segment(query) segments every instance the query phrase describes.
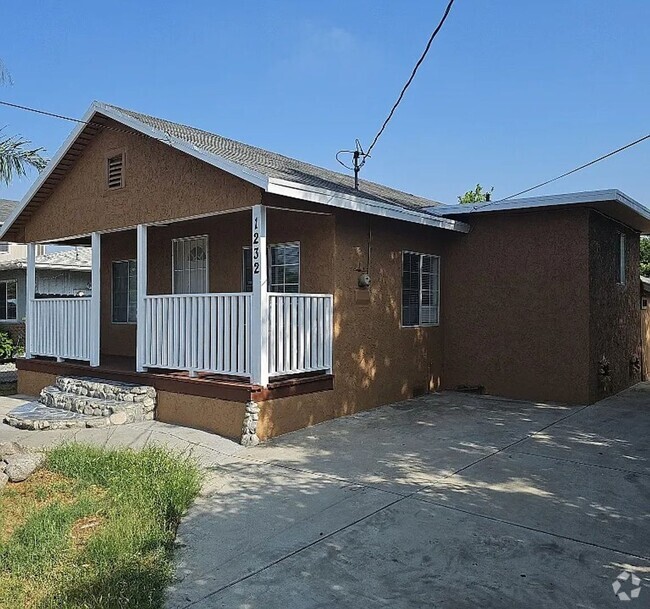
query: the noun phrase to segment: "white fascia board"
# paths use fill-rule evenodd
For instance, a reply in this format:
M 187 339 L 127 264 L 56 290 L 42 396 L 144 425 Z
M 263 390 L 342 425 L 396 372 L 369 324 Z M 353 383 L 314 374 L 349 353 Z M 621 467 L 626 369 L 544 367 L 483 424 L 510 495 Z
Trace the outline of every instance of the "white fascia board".
M 104 115 L 137 131 L 158 140 L 162 140 L 174 148 L 192 156 L 266 190 L 268 183 L 267 176 L 251 171 L 209 152 L 203 151 L 188 143 L 171 136 L 113 110 L 100 102 L 93 102 L 82 118 L 80 123 L 76 126 L 54 156 L 10 215 L 0 227 L 0 240 L 12 225 L 15 220 L 19 217 L 32 198 L 48 178 L 84 129 L 97 113 Z
M 94 102 L 93 106 L 97 112 L 144 134 L 168 144 L 174 148 L 244 180 L 266 190 L 269 181 L 267 176 L 244 167 L 213 153 L 202 150 L 184 140 L 172 136 L 161 130 L 156 129 L 129 116 L 123 114 L 100 102 Z
M 9 217 L 5 220 L 0 229 L 0 240 L 27 206 L 30 200 L 48 178 L 76 140 L 86 126 L 95 112 L 94 103 L 80 120 L 84 122 L 78 124 L 73 130 L 43 171 L 41 172 L 36 180 Z
M 524 209 L 531 209 L 543 207 L 552 207 L 576 204 L 584 204 L 613 201 L 623 204 L 650 221 L 650 210 L 635 200 L 616 189 L 607 189 L 609 190 L 591 191 L 515 199 L 501 202 L 483 203 L 474 205 L 470 204 L 461 204 L 435 208 L 427 208 L 433 213 L 437 213 L 446 216 Z
M 270 177 L 267 192 L 316 203 L 389 218 L 464 233 L 469 232 L 470 227 L 466 223 L 419 211 L 406 209 L 372 200 L 303 184 Z

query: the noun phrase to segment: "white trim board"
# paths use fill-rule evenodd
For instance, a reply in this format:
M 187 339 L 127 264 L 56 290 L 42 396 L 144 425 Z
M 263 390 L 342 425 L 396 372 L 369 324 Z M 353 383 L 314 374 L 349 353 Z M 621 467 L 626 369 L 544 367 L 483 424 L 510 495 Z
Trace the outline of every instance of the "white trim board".
M 31 199 L 48 178 L 76 140 L 88 123 L 93 121 L 96 114 L 100 114 L 137 131 L 169 145 L 174 148 L 259 187 L 266 192 L 283 195 L 292 198 L 418 224 L 465 233 L 469 231 L 469 226 L 461 221 L 441 217 L 431 212 L 404 208 L 367 198 L 319 188 L 295 182 L 273 178 L 249 169 L 210 152 L 202 150 L 184 140 L 169 135 L 129 116 L 125 115 L 104 103 L 94 101 L 79 123 L 73 130 L 47 166 L 0 229 L 0 240 L 24 210 Z
M 650 209 L 616 189 L 606 189 L 608 190 L 587 191 L 572 193 L 515 199 L 505 201 L 475 204 L 461 204 L 426 208 L 429 213 L 434 213 L 446 217 L 460 215 L 524 209 L 530 209 L 542 207 L 553 207 L 614 201 L 631 209 L 646 219 L 650 220 Z

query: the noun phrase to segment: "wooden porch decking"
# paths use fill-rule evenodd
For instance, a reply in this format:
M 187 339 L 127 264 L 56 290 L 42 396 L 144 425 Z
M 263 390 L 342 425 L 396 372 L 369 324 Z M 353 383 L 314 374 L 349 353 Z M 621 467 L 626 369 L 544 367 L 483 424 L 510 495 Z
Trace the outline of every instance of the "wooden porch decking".
M 312 373 L 279 378 L 272 381 L 264 388 L 239 378 L 200 372 L 197 377 L 193 378 L 183 371 L 157 370 L 152 369 L 142 373 L 136 372 L 135 358 L 101 355 L 99 366 L 91 367 L 87 362 L 77 361 L 68 361 L 58 362 L 52 358 L 40 357 L 16 359 L 17 370 L 22 370 L 56 375 L 83 376 L 123 382 L 150 385 L 161 391 L 241 402 L 253 401 L 258 402 L 292 396 L 329 390 L 333 389 L 333 375 L 324 373 Z

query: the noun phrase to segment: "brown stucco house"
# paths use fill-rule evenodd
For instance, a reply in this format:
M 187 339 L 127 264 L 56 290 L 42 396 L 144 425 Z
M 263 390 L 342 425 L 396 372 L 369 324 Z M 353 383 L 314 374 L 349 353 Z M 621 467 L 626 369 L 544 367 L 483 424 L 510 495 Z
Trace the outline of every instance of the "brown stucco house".
M 329 419 L 442 388 L 472 387 L 513 398 L 589 403 L 639 380 L 640 333 L 639 234 L 650 230 L 650 211 L 616 190 L 524 199 L 474 206 L 447 206 L 367 181 L 354 189 L 353 178 L 190 127 L 96 102 L 4 226 L 3 238 L 29 244 L 32 291 L 35 243 L 92 246 L 92 297 L 67 304 L 31 299 L 27 317 L 27 353 L 19 363 L 19 392 L 36 395 L 59 376 L 82 376 L 154 386 L 157 392 L 157 419 L 202 428 L 247 442 L 264 439 Z

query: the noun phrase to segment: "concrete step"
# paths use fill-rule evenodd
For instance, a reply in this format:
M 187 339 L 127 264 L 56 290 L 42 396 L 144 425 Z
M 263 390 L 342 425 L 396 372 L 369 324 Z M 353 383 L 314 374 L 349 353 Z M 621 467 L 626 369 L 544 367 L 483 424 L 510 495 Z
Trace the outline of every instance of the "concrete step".
M 97 416 L 91 416 L 76 412 L 53 408 L 44 405 L 39 402 L 30 402 L 12 409 L 4 418 L 4 422 L 19 429 L 36 430 L 93 427 L 103 427 L 111 424 L 110 417 Z
M 65 377 L 58 377 L 55 385 L 45 387 L 41 392 L 38 402 L 31 402 L 10 411 L 5 418 L 5 423 L 23 429 L 58 429 L 72 427 L 96 427 L 108 425 L 118 425 L 154 419 L 157 393 L 153 387 L 136 385 L 89 378 Z
M 144 402 L 149 406 L 155 406 L 156 391 L 154 387 L 143 385 L 132 384 L 87 377 L 73 377 L 61 376 L 56 379 L 56 386 L 62 391 L 68 393 L 73 393 L 81 396 L 127 402 Z
M 120 424 L 153 419 L 153 405 L 148 409 L 144 402 L 128 402 L 112 399 L 104 399 L 80 395 L 63 391 L 55 386 L 48 386 L 41 391 L 39 402 L 47 407 L 98 417 L 109 417 L 112 424 Z

